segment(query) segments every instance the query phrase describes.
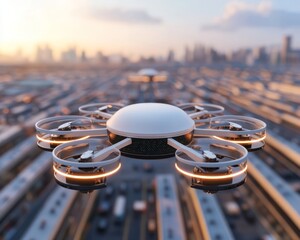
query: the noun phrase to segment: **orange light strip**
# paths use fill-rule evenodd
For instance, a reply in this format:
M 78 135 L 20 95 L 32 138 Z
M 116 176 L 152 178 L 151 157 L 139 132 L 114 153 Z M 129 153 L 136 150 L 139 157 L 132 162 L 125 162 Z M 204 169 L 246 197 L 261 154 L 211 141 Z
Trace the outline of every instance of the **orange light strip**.
M 227 141 L 235 143 L 246 144 L 259 142 L 263 141 L 266 137 L 266 135 L 264 135 L 264 136 L 258 139 L 250 140 L 233 140 L 222 138 L 215 136 L 212 137 L 219 140 Z
M 96 179 L 106 177 L 112 175 L 118 171 L 121 167 L 121 163 L 120 163 L 117 168 L 109 172 L 101 174 L 95 175 L 84 176 L 78 175 L 73 175 L 63 172 L 62 172 L 59 170 L 53 165 L 53 169 L 55 172 L 56 173 L 63 176 L 68 178 L 79 179 Z
M 214 180 L 221 179 L 225 179 L 235 177 L 240 175 L 247 171 L 247 164 L 242 170 L 228 175 L 212 176 L 200 175 L 187 172 L 182 169 L 175 163 L 175 166 L 178 171 L 183 174 L 190 177 L 196 178 L 207 179 Z
M 85 136 L 81 138 L 69 140 L 61 141 L 46 139 L 43 138 L 38 136 L 37 134 L 36 137 L 39 141 L 40 141 L 52 144 L 57 144 L 55 143 L 60 144 L 65 143 L 77 140 L 84 140 L 89 138 L 91 136 Z

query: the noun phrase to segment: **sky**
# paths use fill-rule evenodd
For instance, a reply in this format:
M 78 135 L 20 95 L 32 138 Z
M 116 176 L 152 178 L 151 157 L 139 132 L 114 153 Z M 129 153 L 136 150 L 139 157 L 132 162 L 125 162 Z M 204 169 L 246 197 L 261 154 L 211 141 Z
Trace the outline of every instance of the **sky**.
M 49 45 L 54 51 L 57 56 L 61 51 L 76 45 L 78 51 L 85 50 L 89 55 L 101 50 L 105 54 L 125 54 L 131 57 L 157 55 L 164 55 L 171 49 L 181 54 L 186 46 L 193 46 L 198 42 L 226 53 L 238 48 L 264 46 L 280 46 L 283 35 L 288 34 L 293 35 L 293 47 L 300 47 L 300 1 L 290 0 L 250 0 L 246 1 L 234 0 L 85 0 L 0 0 L 0 54 L 14 54 L 19 48 L 25 54 L 33 58 L 37 46 Z

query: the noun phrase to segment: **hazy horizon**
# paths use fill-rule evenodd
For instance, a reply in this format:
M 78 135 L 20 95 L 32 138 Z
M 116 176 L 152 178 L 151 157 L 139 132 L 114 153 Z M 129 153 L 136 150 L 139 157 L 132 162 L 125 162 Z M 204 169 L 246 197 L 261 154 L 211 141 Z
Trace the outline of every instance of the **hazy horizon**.
M 265 46 L 280 46 L 282 39 L 282 35 L 293 35 L 293 48 L 300 47 L 300 11 L 295 11 L 296 5 L 300 7 L 300 2 L 288 1 L 269 1 L 265 0 L 235 1 L 201 1 L 191 0 L 182 2 L 167 0 L 163 2 L 156 0 L 149 2 L 133 0 L 129 0 L 125 3 L 119 0 L 106 1 L 98 0 L 91 0 L 87 1 L 79 0 L 75 3 L 70 0 L 47 0 L 42 2 L 35 0 L 27 0 L 21 1 L 14 0 L 10 1 L 0 1 L 1 14 L 0 55 L 14 55 L 20 48 L 23 54 L 33 59 L 36 51 L 36 47 L 48 45 L 54 49 L 54 57 L 58 58 L 60 52 L 74 46 L 80 51 L 85 50 L 88 55 L 94 54 L 97 50 L 107 54 L 123 54 L 133 58 L 141 56 L 151 56 L 166 55 L 167 51 L 173 49 L 179 56 L 183 53 L 185 46 L 193 47 L 197 42 L 226 53 L 239 48 Z

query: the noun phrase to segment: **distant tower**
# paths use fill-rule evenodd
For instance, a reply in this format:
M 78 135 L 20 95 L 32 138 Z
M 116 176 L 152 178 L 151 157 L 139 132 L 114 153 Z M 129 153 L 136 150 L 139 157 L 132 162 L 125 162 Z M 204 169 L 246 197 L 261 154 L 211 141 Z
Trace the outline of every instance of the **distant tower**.
M 42 47 L 38 46 L 36 50 L 36 61 L 40 63 L 49 63 L 53 61 L 53 58 L 52 49 L 46 45 L 47 46 Z
M 71 48 L 69 48 L 69 49 L 61 53 L 61 61 L 64 62 L 75 63 L 77 60 L 77 52 L 75 47 Z
M 185 62 L 192 62 L 193 60 L 193 55 L 191 51 L 188 47 L 185 48 L 185 52 L 184 59 L 185 57 Z
M 271 64 L 274 64 L 275 65 L 280 63 L 280 55 L 278 51 L 272 51 L 270 54 L 270 60 Z
M 253 55 L 253 59 L 255 62 L 256 63 L 263 63 L 267 61 L 267 55 L 264 47 L 258 47 L 254 49 L 253 49 L 252 53 Z
M 193 60 L 194 62 L 203 63 L 205 62 L 207 57 L 206 54 L 207 49 L 202 45 L 200 44 L 196 44 L 194 48 L 193 55 Z
M 291 47 L 292 37 L 290 36 L 284 36 L 283 39 L 281 53 L 281 62 L 284 64 L 288 63 L 288 56 L 291 51 Z
M 169 62 L 174 62 L 175 60 L 175 54 L 173 50 L 169 50 L 167 58 L 168 63 Z
M 85 51 L 82 51 L 81 54 L 81 62 L 86 62 L 87 60 L 86 54 Z

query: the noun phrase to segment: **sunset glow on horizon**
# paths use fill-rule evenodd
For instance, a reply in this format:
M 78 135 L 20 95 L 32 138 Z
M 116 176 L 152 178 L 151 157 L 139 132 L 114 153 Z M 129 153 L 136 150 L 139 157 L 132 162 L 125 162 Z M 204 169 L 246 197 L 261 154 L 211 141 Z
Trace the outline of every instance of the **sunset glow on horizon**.
M 131 0 L 124 2 L 116 0 L 111 1 L 93 0 L 85 1 L 57 0 L 47 1 L 29 0 L 19 1 L 15 0 L 7 1 L 0 0 L 1 15 L 0 46 L 0 55 L 13 55 L 20 49 L 24 55 L 34 58 L 37 46 L 50 46 L 54 51 L 54 57 L 58 58 L 61 51 L 71 47 L 76 47 L 78 51 L 84 50 L 88 54 L 92 55 L 99 50 L 105 54 L 124 54 L 132 58 L 140 56 L 155 56 L 164 55 L 171 49 L 181 54 L 186 46 L 192 46 L 198 42 L 221 50 L 225 52 L 242 47 L 253 47 L 261 45 L 280 45 L 281 35 L 288 34 L 299 35 L 300 21 L 294 24 L 282 22 L 278 25 L 269 25 L 266 18 L 284 17 L 285 13 L 293 14 L 292 20 L 300 19 L 300 12 L 294 12 L 296 2 L 292 4 L 276 1 L 260 1 L 256 0 L 248 1 L 200 1 L 190 0 L 186 2 L 168 0 L 163 2 L 157 0 L 146 2 Z M 248 15 L 261 17 L 261 22 L 249 24 Z M 236 18 L 242 16 L 243 21 L 236 23 Z M 300 45 L 300 39 L 296 37 L 295 45 Z

